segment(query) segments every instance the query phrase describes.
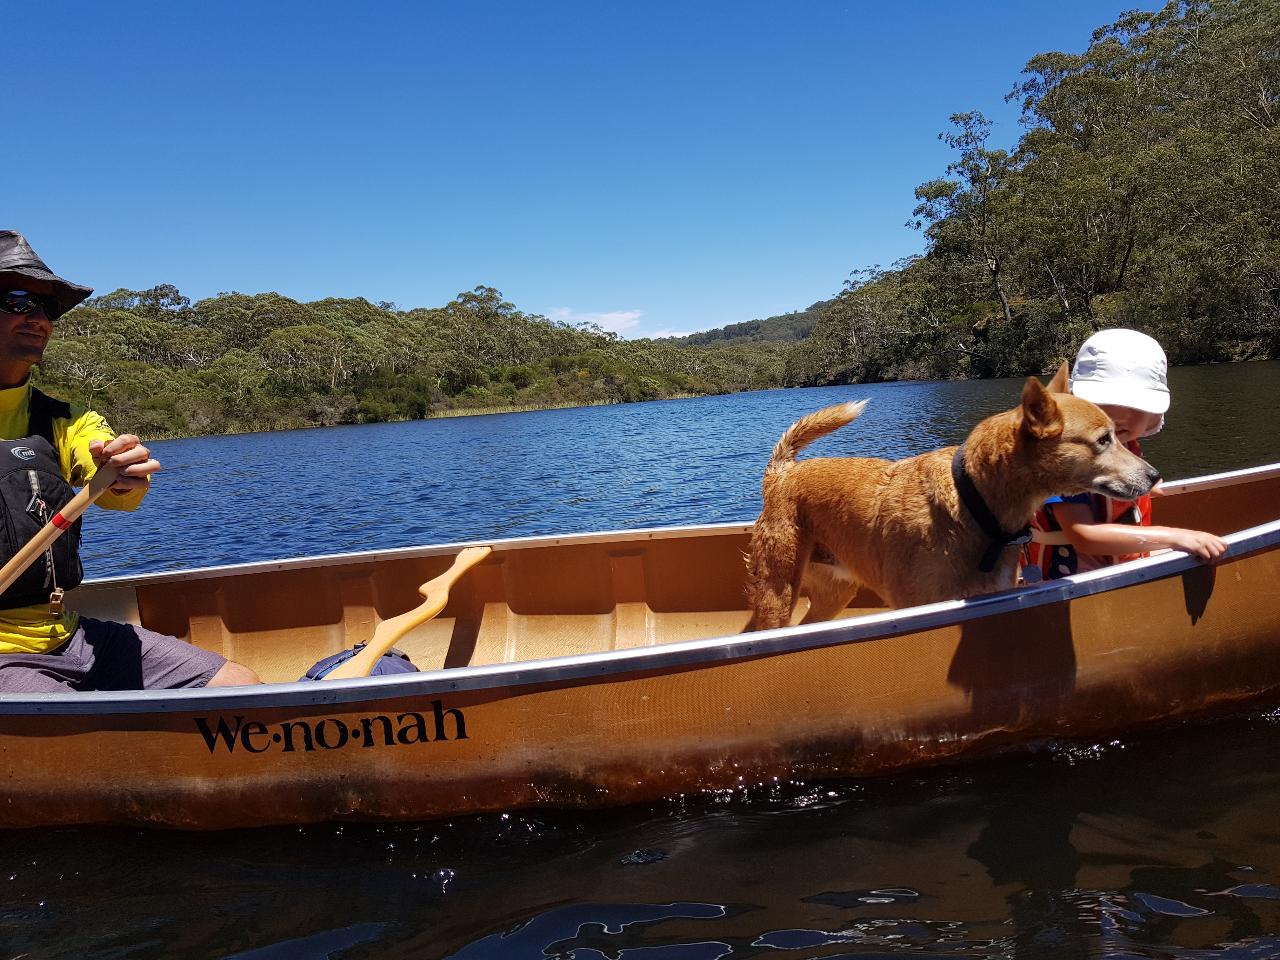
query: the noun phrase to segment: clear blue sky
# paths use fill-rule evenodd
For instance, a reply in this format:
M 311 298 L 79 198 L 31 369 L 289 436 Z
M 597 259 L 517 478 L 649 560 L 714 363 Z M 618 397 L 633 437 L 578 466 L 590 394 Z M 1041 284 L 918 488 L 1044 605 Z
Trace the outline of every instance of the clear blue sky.
M 838 292 L 851 270 L 921 251 L 921 235 L 905 228 L 917 184 L 942 174 L 951 156 L 938 137 L 952 113 L 979 108 L 996 122 L 993 145 L 1010 146 L 1018 138 L 1017 108 L 1003 101 L 1030 55 L 1050 50 L 1083 51 L 1093 30 L 1135 2 L 1004 0 L 983 3 L 591 2 L 137 2 L 2 1 L 8 114 L 0 226 L 21 230 L 56 271 L 103 291 L 173 283 L 194 300 L 223 291 L 277 291 L 300 300 L 352 295 L 412 306 L 437 306 L 480 283 L 497 287 L 522 310 L 568 319 L 595 319 L 629 337 L 706 329 L 803 308 Z

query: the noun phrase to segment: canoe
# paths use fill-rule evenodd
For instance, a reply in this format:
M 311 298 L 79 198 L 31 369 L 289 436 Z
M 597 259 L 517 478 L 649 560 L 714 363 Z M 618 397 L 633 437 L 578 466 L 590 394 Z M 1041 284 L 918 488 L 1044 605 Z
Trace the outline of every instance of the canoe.
M 107 823 L 210 829 L 342 819 L 415 819 L 542 806 L 595 807 L 772 782 L 868 776 L 982 756 L 1048 740 L 1095 737 L 1280 705 L 1280 464 L 1174 483 L 1156 505 L 1156 522 L 1197 526 L 1226 536 L 1231 551 L 1212 567 L 1177 552 L 965 601 L 888 611 L 865 592 L 835 621 L 747 634 L 743 584 L 749 524 L 725 524 L 504 540 L 456 584 L 441 615 L 407 633 L 398 645 L 422 672 L 347 680 L 297 683 L 309 664 L 370 637 L 378 623 L 418 604 L 418 586 L 447 568 L 464 543 L 305 558 L 86 582 L 68 598 L 84 614 L 138 623 L 222 652 L 258 671 L 269 684 L 250 688 L 0 697 L 0 826 Z

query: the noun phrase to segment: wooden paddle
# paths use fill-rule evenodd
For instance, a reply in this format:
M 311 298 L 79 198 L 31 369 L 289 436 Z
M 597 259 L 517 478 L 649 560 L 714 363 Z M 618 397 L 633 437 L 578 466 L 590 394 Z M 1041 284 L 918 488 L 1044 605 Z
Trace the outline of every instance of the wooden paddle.
M 109 463 L 100 467 L 88 483 L 39 531 L 0 570 L 0 595 L 6 590 L 22 575 L 35 559 L 46 551 L 80 516 L 90 505 L 116 481 L 119 469 Z
M 377 625 L 373 637 L 356 655 L 342 663 L 323 678 L 327 680 L 355 678 L 368 676 L 381 656 L 390 650 L 399 639 L 411 629 L 433 618 L 443 610 L 448 600 L 450 589 L 459 578 L 491 553 L 491 546 L 467 547 L 455 557 L 452 565 L 444 572 L 421 586 L 418 591 L 425 599 L 421 605 L 404 613 L 383 621 Z

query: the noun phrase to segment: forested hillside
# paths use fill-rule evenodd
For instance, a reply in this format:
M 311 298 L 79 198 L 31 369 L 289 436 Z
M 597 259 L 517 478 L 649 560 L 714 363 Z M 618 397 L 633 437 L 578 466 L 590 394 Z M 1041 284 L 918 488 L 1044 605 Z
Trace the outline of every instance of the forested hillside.
M 891 268 L 855 271 L 838 296 L 796 312 L 670 340 L 625 341 L 596 327 L 567 325 L 522 312 L 490 287 L 479 287 L 440 307 L 404 310 L 359 299 L 301 303 L 280 295 L 227 293 L 192 304 L 172 286 L 112 293 L 89 301 L 59 321 L 39 378 L 53 393 L 101 408 L 119 425 L 151 437 L 402 419 L 459 411 L 620 402 L 771 387 L 914 378 L 994 377 L 1045 371 L 1069 356 L 1091 331 L 1120 324 L 1157 336 L 1175 364 L 1280 357 L 1280 8 L 1276 0 L 1176 0 L 1156 13 L 1133 12 L 1098 30 L 1083 54 L 1045 53 L 1032 59 L 1010 97 L 1022 108 L 1025 133 L 1010 151 L 989 146 L 990 123 L 978 112 L 957 113 L 945 138 L 956 154 L 944 175 L 917 188 L 912 222 L 926 241 L 925 253 Z
M 956 114 L 945 138 L 957 153 L 945 176 L 917 188 L 914 221 L 927 238 L 926 254 L 887 271 L 860 271 L 786 363 L 789 385 L 897 378 L 990 377 L 1046 370 L 1101 326 L 1129 325 L 1151 333 L 1164 344 L 1174 364 L 1280 356 L 1280 4 L 1270 0 L 1213 0 L 1170 4 L 1158 13 L 1132 13 L 1097 31 L 1084 54 L 1047 53 L 1033 58 L 1010 98 L 1021 104 L 1026 131 L 1012 152 L 988 147 L 989 123 L 977 112 Z
M 720 345 L 769 342 L 789 344 L 803 340 L 810 334 L 822 313 L 835 301 L 824 301 L 811 305 L 808 309 L 762 319 L 757 319 L 687 335 L 679 340 L 680 345 Z
M 572 326 L 521 312 L 492 288 L 480 287 L 439 308 L 399 311 L 392 304 L 332 299 L 303 304 L 278 294 L 222 294 L 193 304 L 171 285 L 144 291 L 120 291 L 90 300 L 60 319 L 38 378 L 52 393 L 106 411 L 117 424 L 150 437 L 248 431 L 415 418 L 456 411 L 622 402 L 743 390 L 781 382 L 782 356 L 775 348 L 680 346 L 678 341 L 625 341 L 590 325 Z

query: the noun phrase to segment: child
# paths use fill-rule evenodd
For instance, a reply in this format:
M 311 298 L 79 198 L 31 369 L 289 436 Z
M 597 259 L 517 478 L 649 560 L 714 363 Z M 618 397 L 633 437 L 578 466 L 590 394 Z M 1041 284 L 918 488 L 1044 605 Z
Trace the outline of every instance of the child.
M 1098 494 L 1087 493 L 1050 499 L 1034 519 L 1022 577 L 1027 583 L 1091 570 L 1147 555 L 1150 551 L 1169 548 L 1184 551 L 1210 563 L 1224 553 L 1228 547 L 1218 536 L 1202 531 L 1151 525 L 1151 494 L 1134 501 L 1122 501 Z M 1070 381 L 1070 393 L 1099 405 L 1113 420 L 1117 440 L 1137 455 L 1142 455 L 1138 441 L 1161 430 L 1170 401 L 1165 353 L 1153 338 L 1131 329 L 1110 329 L 1094 334 L 1080 347 Z

